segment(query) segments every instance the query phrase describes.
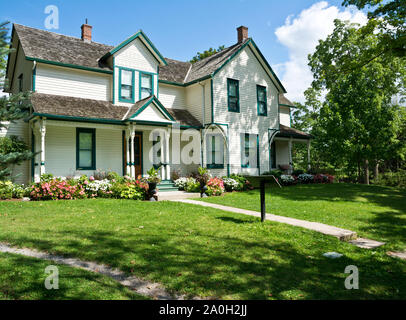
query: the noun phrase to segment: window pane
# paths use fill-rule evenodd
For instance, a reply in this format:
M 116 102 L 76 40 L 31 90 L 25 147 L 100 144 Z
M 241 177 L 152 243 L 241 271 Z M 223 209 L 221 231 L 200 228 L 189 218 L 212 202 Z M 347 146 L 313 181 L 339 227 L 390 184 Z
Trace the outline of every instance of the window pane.
M 152 84 L 152 79 L 151 75 L 146 74 L 142 74 L 141 77 L 141 87 L 144 88 L 150 88 L 152 87 L 151 82 Z
M 82 132 L 79 135 L 79 149 L 84 149 L 91 150 L 92 148 L 92 133 Z
M 121 70 L 121 83 L 127 85 L 132 85 L 132 80 L 133 72 L 131 71 L 125 70 Z
M 265 102 L 266 100 L 265 90 L 262 88 L 260 88 L 258 93 L 259 95 L 259 101 L 261 101 Z
M 121 90 L 121 97 L 125 99 L 132 99 L 132 86 L 124 85 L 122 85 Z
M 236 97 L 237 96 L 236 83 L 232 82 L 231 82 L 229 86 L 229 95 L 233 97 Z
M 266 104 L 263 102 L 259 102 L 259 113 L 262 114 L 266 114 Z
M 152 93 L 150 89 L 145 88 L 141 88 L 141 99 L 143 99 L 152 95 Z
M 91 167 L 92 165 L 92 151 L 85 150 L 81 150 L 80 152 L 79 150 L 79 166 L 82 167 Z

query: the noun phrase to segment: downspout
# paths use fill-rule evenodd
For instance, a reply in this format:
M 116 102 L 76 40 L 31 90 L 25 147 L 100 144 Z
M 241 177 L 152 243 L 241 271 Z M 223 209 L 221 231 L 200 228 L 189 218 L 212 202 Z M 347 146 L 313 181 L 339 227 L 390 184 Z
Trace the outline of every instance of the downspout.
M 202 124 L 203 130 L 202 134 L 201 147 L 201 166 L 203 167 L 204 154 L 202 153 L 204 152 L 203 147 L 203 142 L 205 126 L 205 84 L 203 84 L 200 82 L 197 83 L 202 87 Z

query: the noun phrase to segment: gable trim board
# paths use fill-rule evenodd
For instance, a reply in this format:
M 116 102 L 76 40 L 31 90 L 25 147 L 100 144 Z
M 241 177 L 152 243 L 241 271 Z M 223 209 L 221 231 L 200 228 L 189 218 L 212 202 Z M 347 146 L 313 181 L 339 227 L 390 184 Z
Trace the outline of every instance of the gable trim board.
M 135 120 L 137 119 L 132 119 L 139 115 L 152 103 L 157 106 L 157 108 L 162 114 L 162 115 L 170 121 L 174 122 L 176 121 L 169 113 L 165 108 L 154 95 L 148 101 L 133 114 L 129 117 L 128 116 L 128 120 Z
M 155 47 L 149 39 L 143 32 L 144 31 L 140 30 L 132 36 L 126 40 L 121 43 L 117 46 L 111 50 L 100 59 L 100 61 L 102 61 L 113 55 L 123 48 L 124 47 L 136 39 L 139 38 L 145 46 L 152 54 L 159 64 L 166 65 L 167 65 L 167 63 L 163 56 L 160 53 Z
M 78 69 L 82 70 L 95 72 L 109 74 L 113 74 L 113 71 L 109 70 L 105 70 L 88 67 L 83 66 L 79 65 L 69 64 L 53 61 L 26 56 L 26 60 L 31 61 L 35 61 L 41 63 L 53 65 L 70 68 Z

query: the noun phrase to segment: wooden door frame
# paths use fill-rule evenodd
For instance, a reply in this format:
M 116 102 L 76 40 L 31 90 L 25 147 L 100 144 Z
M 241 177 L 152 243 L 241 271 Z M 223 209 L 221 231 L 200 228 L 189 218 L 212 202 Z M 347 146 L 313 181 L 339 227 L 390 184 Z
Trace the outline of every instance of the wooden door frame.
M 123 151 L 123 176 L 126 175 L 126 169 L 128 160 L 127 157 L 128 140 L 132 139 L 129 137 L 127 141 L 126 136 L 124 129 L 123 132 L 122 145 Z M 140 141 L 141 147 L 141 154 L 140 158 L 141 164 L 141 176 L 143 176 L 143 168 L 144 170 L 143 161 L 144 163 L 143 158 L 143 132 L 141 131 L 134 131 L 135 135 L 139 135 L 141 137 Z M 131 163 L 130 166 L 131 168 Z

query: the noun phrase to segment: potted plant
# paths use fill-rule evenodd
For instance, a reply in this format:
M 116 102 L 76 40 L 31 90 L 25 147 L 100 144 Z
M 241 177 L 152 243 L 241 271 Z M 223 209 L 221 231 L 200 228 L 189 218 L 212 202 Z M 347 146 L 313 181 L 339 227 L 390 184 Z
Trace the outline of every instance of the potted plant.
M 157 199 L 157 195 L 156 197 L 157 192 L 156 188 L 159 183 L 161 182 L 161 178 L 159 176 L 159 166 L 156 170 L 154 167 L 150 167 L 152 168 L 147 171 L 148 176 L 147 180 L 149 188 L 149 200 L 152 201 L 156 201 Z
M 199 167 L 198 170 L 198 176 L 197 174 L 196 179 L 200 184 L 200 193 L 202 198 L 207 196 L 206 192 L 208 188 L 207 185 L 208 180 L 209 182 L 210 176 L 207 169 L 208 168 Z

